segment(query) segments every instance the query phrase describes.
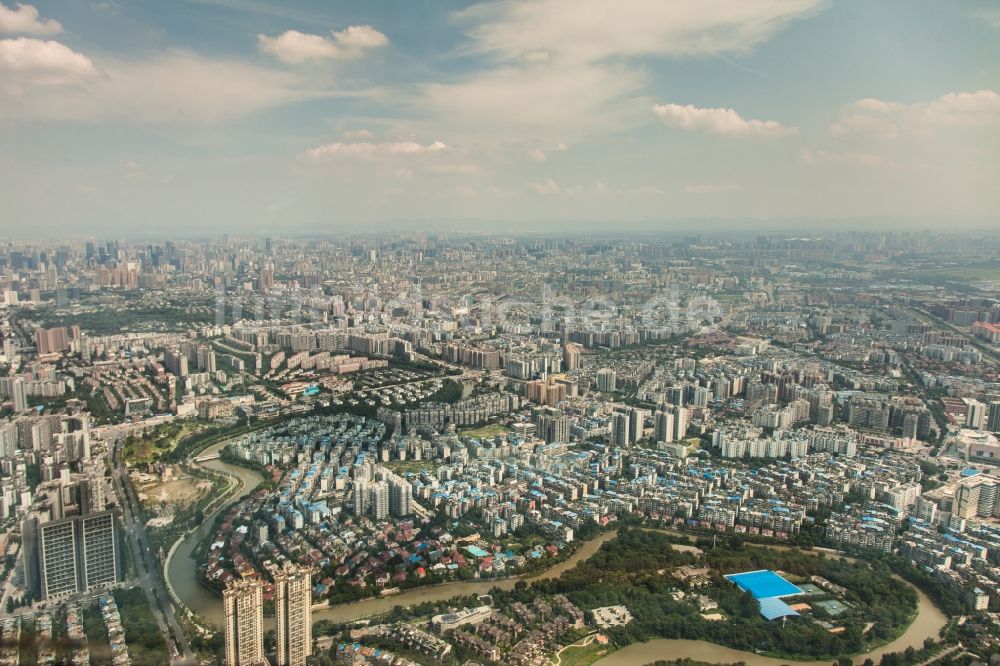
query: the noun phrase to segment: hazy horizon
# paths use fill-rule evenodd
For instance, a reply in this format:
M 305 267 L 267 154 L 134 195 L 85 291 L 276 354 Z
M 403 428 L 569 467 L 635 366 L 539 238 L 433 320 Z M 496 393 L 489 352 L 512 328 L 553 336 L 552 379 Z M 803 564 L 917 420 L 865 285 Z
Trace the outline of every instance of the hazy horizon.
M 359 228 L 453 227 L 535 231 L 566 227 L 731 226 L 851 226 L 986 228 L 1000 225 L 1000 10 L 990 2 L 776 0 L 750 3 L 731 0 L 605 3 L 587 1 L 398 3 L 189 0 L 178 2 L 0 2 L 0 234 L 10 237 L 101 234 L 338 233 Z

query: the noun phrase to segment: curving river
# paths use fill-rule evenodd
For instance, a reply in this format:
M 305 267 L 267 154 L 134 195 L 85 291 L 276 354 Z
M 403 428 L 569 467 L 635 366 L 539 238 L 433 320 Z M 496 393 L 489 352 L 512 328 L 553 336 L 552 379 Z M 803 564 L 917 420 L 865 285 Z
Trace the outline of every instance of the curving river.
M 187 607 L 210 624 L 220 627 L 225 623 L 221 599 L 198 582 L 197 562 L 192 557 L 194 549 L 211 531 L 220 509 L 205 518 L 203 524 L 176 546 L 167 566 L 166 575 L 174 592 Z M 460 595 L 484 594 L 493 588 L 512 589 L 518 578 L 506 578 L 494 581 L 455 582 L 409 590 L 400 594 L 382 598 L 372 598 L 313 611 L 313 622 L 323 619 L 338 622 L 352 621 L 387 611 L 398 605 L 407 605 L 430 601 L 440 601 Z M 585 543 L 567 560 L 525 580 L 542 580 L 556 577 L 575 566 L 577 562 L 589 558 L 606 542 L 616 536 L 617 532 L 609 532 Z M 250 493 L 264 478 L 253 470 L 223 462 L 217 459 L 201 464 L 206 468 L 235 475 L 242 481 L 241 487 L 222 508 Z M 225 444 L 218 444 L 206 449 L 203 453 L 210 455 L 221 450 Z
M 640 666 L 661 659 L 689 659 L 711 663 L 745 662 L 749 666 L 779 666 L 790 662 L 733 649 L 702 641 L 675 639 L 656 639 L 643 643 L 631 645 L 596 662 L 597 666 Z M 385 612 L 396 606 L 448 599 L 458 595 L 485 594 L 492 588 L 511 589 L 519 579 L 508 578 L 497 581 L 456 582 L 410 590 L 394 596 L 369 599 L 313 611 L 313 621 L 348 622 Z M 166 576 L 175 593 L 186 606 L 208 623 L 221 627 L 224 621 L 221 599 L 198 583 L 197 563 L 192 557 L 194 548 L 210 533 L 219 509 L 207 517 L 201 526 L 176 546 L 167 564 Z M 869 653 L 857 655 L 854 662 L 859 664 L 869 657 L 877 663 L 884 653 L 901 651 L 911 646 L 919 649 L 927 637 L 935 638 L 947 621 L 945 615 L 918 589 L 918 616 L 902 635 L 894 641 Z M 260 473 L 216 459 L 202 464 L 207 468 L 234 475 L 242 481 L 241 486 L 223 507 L 253 491 L 264 480 Z M 539 574 L 525 579 L 529 581 L 557 577 L 597 551 L 601 545 L 616 536 L 618 532 L 610 532 L 583 544 L 571 558 Z M 829 661 L 815 662 L 795 661 L 796 666 L 829 666 Z M 221 450 L 226 443 L 220 443 L 206 449 L 204 453 L 211 454 Z

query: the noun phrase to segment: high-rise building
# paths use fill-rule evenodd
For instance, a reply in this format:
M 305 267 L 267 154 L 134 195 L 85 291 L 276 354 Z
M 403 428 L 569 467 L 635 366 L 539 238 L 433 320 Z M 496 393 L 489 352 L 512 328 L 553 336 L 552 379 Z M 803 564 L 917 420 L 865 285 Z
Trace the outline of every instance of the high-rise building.
M 611 392 L 615 391 L 617 387 L 616 378 L 616 373 L 614 370 L 607 368 L 603 368 L 597 372 L 596 376 L 597 390 L 604 392 Z
M 614 412 L 612 416 L 611 441 L 612 446 L 619 447 L 627 447 L 631 444 L 630 433 L 629 415 L 621 412 Z
M 563 416 L 560 409 L 553 407 L 547 407 L 535 410 L 535 419 L 536 431 L 540 437 L 548 443 L 564 443 L 569 441 L 570 429 L 570 421 L 568 417 Z
M 952 513 L 959 517 L 967 520 L 978 517 L 989 517 L 996 512 L 998 484 L 991 478 L 982 475 L 962 479 L 955 489 L 955 497 L 952 507 Z
M 669 443 L 674 441 L 674 415 L 671 411 L 658 410 L 654 416 L 654 441 L 659 442 Z
M 42 599 L 48 599 L 81 592 L 87 592 L 112 586 L 120 580 L 120 555 L 116 522 L 112 511 L 103 511 L 62 518 L 62 492 L 52 496 L 55 501 L 53 514 L 57 519 L 43 523 L 31 522 L 32 542 L 24 547 L 26 567 L 37 573 Z
M 63 352 L 69 349 L 69 345 L 67 333 L 65 326 L 48 329 L 37 329 L 35 333 L 36 351 L 39 356 L 50 354 Z
M 379 481 L 371 484 L 370 505 L 370 511 L 373 518 L 380 520 L 387 518 L 389 515 L 389 486 L 387 482 L 383 481 Z
M 687 408 L 680 406 L 675 406 L 673 411 L 674 419 L 674 439 L 679 441 L 684 439 L 686 435 L 689 415 Z
M 413 514 L 413 500 L 412 485 L 406 480 L 399 476 L 395 476 L 389 480 L 390 490 L 390 511 L 393 516 L 398 517 L 405 517 Z
M 264 653 L 263 598 L 262 583 L 253 579 L 238 579 L 229 583 L 223 592 L 225 619 L 225 645 L 227 666 L 253 666 L 266 663 Z
M 104 511 L 107 505 L 106 483 L 103 477 L 94 473 L 79 481 L 78 485 L 79 493 L 79 504 L 81 508 L 81 512 L 86 515 Z
M 354 497 L 354 512 L 356 516 L 362 516 L 368 513 L 370 502 L 370 485 L 368 481 L 356 478 L 353 485 Z
M 76 521 L 72 517 L 39 524 L 37 534 L 39 570 L 42 598 L 46 600 L 79 592 L 78 551 Z
M 569 371 L 576 370 L 580 368 L 582 346 L 574 343 L 567 343 L 564 347 L 563 352 L 564 370 Z
M 989 405 L 989 409 L 987 419 L 987 429 L 992 432 L 1000 432 L 1000 401 L 992 401 Z
M 629 438 L 631 442 L 637 442 L 645 436 L 645 427 L 644 422 L 647 415 L 647 411 L 642 409 L 633 408 L 628 411 L 629 421 Z
M 15 412 L 23 412 L 28 409 L 27 388 L 23 379 L 17 376 L 12 383 L 12 390 Z
M 271 570 L 274 582 L 274 592 L 276 631 L 276 666 L 305 666 L 312 651 L 311 615 L 312 597 L 311 572 L 305 568 L 286 563 L 282 568 L 274 567 Z
M 971 399 L 966 399 L 967 409 L 967 416 L 965 425 L 970 428 L 981 429 L 984 425 L 986 418 L 986 406 L 981 402 Z
M 119 554 L 115 520 L 112 512 L 104 511 L 79 517 L 81 557 L 83 578 L 81 586 L 82 590 L 89 591 L 114 585 L 119 579 Z

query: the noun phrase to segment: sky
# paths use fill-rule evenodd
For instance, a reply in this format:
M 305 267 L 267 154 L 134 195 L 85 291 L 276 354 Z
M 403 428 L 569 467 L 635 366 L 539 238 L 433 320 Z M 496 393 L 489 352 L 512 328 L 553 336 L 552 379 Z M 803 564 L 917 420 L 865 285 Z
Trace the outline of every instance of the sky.
M 943 229 L 1000 227 L 1000 2 L 992 0 L 502 0 L 470 3 L 447 0 L 134 0 L 36 0 L 31 4 L 0 0 L 0 237 L 185 236 L 229 232 L 272 235 L 345 233 L 433 228 L 491 232 L 780 226 L 810 229 L 851 225 Z

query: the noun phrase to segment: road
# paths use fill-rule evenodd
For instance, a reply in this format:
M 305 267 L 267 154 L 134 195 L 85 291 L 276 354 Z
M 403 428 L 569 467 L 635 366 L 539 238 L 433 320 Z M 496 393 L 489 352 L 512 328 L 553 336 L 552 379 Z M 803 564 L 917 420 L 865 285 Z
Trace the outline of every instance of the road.
M 924 310 L 912 307 L 906 308 L 908 311 L 918 319 L 935 326 L 940 326 L 949 329 L 961 336 L 967 341 L 985 357 L 989 358 L 995 362 L 1000 363 L 1000 355 L 993 351 L 980 340 L 976 339 L 972 334 L 952 323 L 939 318 Z
M 121 447 L 122 437 L 114 437 L 108 443 L 112 481 L 121 506 L 125 531 L 137 574 L 137 581 L 143 589 L 150 607 L 168 647 L 175 656 L 171 663 L 178 664 L 196 664 L 197 660 L 188 640 L 176 618 L 172 601 L 165 592 L 166 587 L 162 569 L 153 552 L 147 531 L 141 519 L 139 504 L 126 469 L 121 461 Z

